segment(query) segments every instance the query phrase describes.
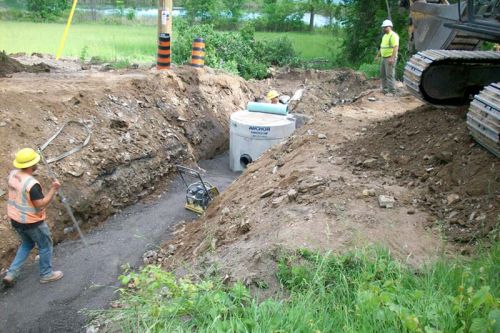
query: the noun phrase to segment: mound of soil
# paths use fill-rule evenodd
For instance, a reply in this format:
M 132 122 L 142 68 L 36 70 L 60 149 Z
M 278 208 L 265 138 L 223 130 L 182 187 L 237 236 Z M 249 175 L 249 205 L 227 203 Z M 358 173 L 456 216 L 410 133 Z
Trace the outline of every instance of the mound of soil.
M 7 75 L 19 72 L 24 71 L 26 67 L 18 61 L 11 58 L 6 55 L 5 52 L 0 52 L 0 77 L 6 77 Z
M 0 52 L 0 77 L 6 77 L 12 74 L 20 72 L 40 73 L 45 72 L 50 72 L 50 66 L 44 63 L 39 63 L 32 65 L 25 65 L 14 59 L 6 55 L 5 52 Z
M 275 276 L 276 260 L 281 254 L 303 248 L 311 250 L 342 252 L 353 248 L 376 244 L 388 247 L 397 258 L 417 267 L 439 255 L 447 246 L 431 231 L 425 229 L 424 225 L 430 217 L 425 210 L 416 209 L 411 203 L 412 191 L 395 183 L 389 183 L 387 178 L 358 171 L 351 165 L 343 147 L 362 142 L 369 146 L 369 128 L 396 115 L 406 113 L 422 104 L 412 97 L 388 98 L 375 91 L 359 91 L 358 74 L 346 73 L 352 78 L 339 86 L 346 99 L 351 98 L 357 102 L 331 107 L 332 100 L 338 91 L 335 84 L 324 85 L 322 89 L 309 89 L 306 84 L 307 104 L 302 101 L 298 106 L 311 117 L 310 121 L 285 142 L 271 149 L 245 171 L 209 208 L 202 220 L 186 224 L 178 230 L 176 238 L 165 244 L 162 262 L 166 267 L 175 268 L 180 275 L 190 273 L 201 275 L 218 274 L 226 280 L 243 281 L 254 288 L 267 285 L 267 290 L 259 290 L 259 294 L 267 295 L 279 289 Z M 393 209 L 379 208 L 377 195 L 391 195 L 399 200 Z M 352 156 L 362 154 L 361 148 L 352 146 Z M 316 87 L 321 86 L 324 78 L 307 83 Z M 329 75 L 333 78 L 346 75 L 333 70 Z M 269 85 L 279 90 L 281 81 L 275 80 Z M 288 81 L 281 90 L 286 92 Z M 360 83 L 368 87 L 370 82 Z M 322 100 L 329 93 L 328 100 Z
M 411 204 L 431 212 L 434 218 L 429 221 L 431 225 L 442 227 L 449 239 L 459 242 L 467 242 L 487 236 L 499 224 L 498 203 L 500 196 L 500 181 L 499 160 L 473 141 L 465 124 L 466 108 L 456 109 L 447 109 L 424 106 L 375 125 L 368 129 L 368 135 L 363 139 L 347 144 L 344 149 L 356 173 L 368 172 L 371 177 L 379 177 L 390 178 L 389 182 L 393 182 L 410 189 L 416 194 Z

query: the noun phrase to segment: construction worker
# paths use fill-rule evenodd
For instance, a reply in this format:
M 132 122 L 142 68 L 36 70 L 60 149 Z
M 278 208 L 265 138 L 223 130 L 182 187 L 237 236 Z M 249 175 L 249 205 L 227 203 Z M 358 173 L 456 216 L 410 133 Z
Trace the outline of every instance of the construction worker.
M 54 180 L 50 189 L 45 196 L 40 184 L 33 176 L 33 172 L 37 170 L 37 165 L 41 158 L 39 154 L 30 148 L 25 148 L 16 153 L 13 163 L 16 170 L 11 171 L 8 181 L 9 194 L 7 208 L 7 214 L 11 221 L 12 226 L 21 240 L 21 244 L 12 263 L 3 279 L 4 285 L 9 286 L 13 285 L 23 264 L 36 244 L 38 248 L 39 258 L 40 282 L 45 283 L 56 281 L 63 277 L 62 271 L 52 271 L 52 257 L 53 245 L 50 231 L 46 221 L 46 208 L 52 201 L 60 186 L 58 180 Z
M 279 98 L 280 94 L 275 90 L 270 90 L 266 97 L 270 102 L 272 104 L 278 104 L 279 102 Z
M 382 24 L 382 28 L 384 32 L 384 35 L 382 39 L 379 52 L 376 58 L 382 57 L 381 66 L 381 77 L 382 89 L 385 94 L 392 95 L 396 94 L 395 79 L 395 71 L 397 60 L 399 45 L 399 37 L 397 33 L 393 31 L 393 24 L 391 20 L 384 20 Z

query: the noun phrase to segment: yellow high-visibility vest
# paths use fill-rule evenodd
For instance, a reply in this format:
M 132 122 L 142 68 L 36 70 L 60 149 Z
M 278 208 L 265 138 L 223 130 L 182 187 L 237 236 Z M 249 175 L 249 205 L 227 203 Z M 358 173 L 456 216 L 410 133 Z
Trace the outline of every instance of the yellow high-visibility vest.
M 394 48 L 398 46 L 399 46 L 399 38 L 398 34 L 393 31 L 389 33 L 384 34 L 380 47 L 381 52 L 381 56 L 385 58 L 387 57 L 391 57 L 393 53 Z

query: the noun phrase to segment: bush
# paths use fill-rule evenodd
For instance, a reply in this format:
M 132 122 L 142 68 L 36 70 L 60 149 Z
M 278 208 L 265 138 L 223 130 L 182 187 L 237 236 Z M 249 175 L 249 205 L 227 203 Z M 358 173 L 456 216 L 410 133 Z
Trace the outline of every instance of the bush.
M 206 43 L 206 53 L 205 62 L 207 66 L 214 68 L 219 68 L 235 74 L 238 74 L 246 79 L 262 79 L 267 77 L 267 68 L 273 65 L 281 66 L 290 65 L 294 66 L 299 64 L 297 56 L 290 40 L 286 38 L 277 39 L 273 41 L 257 42 L 254 37 L 254 27 L 247 25 L 238 32 L 223 32 L 215 31 L 213 25 L 189 25 L 184 21 L 177 19 L 175 29 L 178 34 L 173 46 L 173 62 L 180 64 L 187 63 L 190 61 L 193 40 L 198 37 L 204 38 Z
M 39 18 L 43 20 L 47 20 L 49 21 L 54 20 L 60 16 L 64 11 L 67 7 L 67 3 L 66 0 L 27 0 L 27 8 L 34 16 Z
M 358 70 L 359 71 L 365 74 L 366 77 L 370 79 L 371 78 L 379 78 L 380 76 L 380 64 L 378 63 L 365 63 L 361 64 Z

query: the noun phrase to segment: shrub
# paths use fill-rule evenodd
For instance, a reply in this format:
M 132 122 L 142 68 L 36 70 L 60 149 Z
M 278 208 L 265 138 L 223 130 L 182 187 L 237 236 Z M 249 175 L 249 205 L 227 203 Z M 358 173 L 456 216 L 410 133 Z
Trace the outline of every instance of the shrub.
M 288 65 L 298 66 L 299 62 L 290 40 L 286 38 L 271 41 L 259 42 L 255 41 L 254 34 L 254 27 L 247 25 L 239 32 L 224 32 L 216 31 L 212 25 L 188 25 L 185 21 L 177 20 L 175 30 L 179 33 L 176 38 L 173 44 L 173 62 L 181 64 L 189 62 L 191 54 L 192 44 L 193 40 L 198 37 L 204 38 L 206 43 L 206 53 L 205 62 L 207 66 L 214 68 L 219 68 L 235 74 L 238 74 L 246 79 L 262 79 L 266 77 L 268 67 L 275 65 L 281 66 Z
M 367 78 L 376 78 L 380 77 L 380 64 L 378 63 L 364 63 L 362 64 L 361 64 L 358 70 L 366 75 Z
M 54 20 L 61 15 L 66 8 L 67 8 L 67 4 L 66 0 L 27 0 L 27 8 L 34 16 L 39 18 L 43 20 Z

